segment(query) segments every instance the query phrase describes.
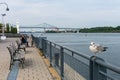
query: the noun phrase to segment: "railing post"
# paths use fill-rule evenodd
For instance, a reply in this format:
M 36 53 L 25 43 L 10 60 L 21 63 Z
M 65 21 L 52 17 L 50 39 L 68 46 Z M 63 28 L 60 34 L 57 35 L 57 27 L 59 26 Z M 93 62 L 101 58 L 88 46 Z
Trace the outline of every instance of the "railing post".
M 59 53 L 56 53 L 54 54 L 55 58 L 55 66 L 59 67 Z
M 61 80 L 64 80 L 64 56 L 63 47 L 61 47 L 60 52 L 61 58 L 60 56 L 61 60 Z
M 36 44 L 39 44 L 39 49 L 41 50 L 42 49 L 41 46 L 42 48 L 41 44 L 42 46 L 41 40 L 42 42 L 41 37 L 39 37 L 39 43 Z
M 52 65 L 52 42 L 50 42 L 50 68 Z
M 90 64 L 89 62 L 90 66 L 90 71 L 89 69 L 90 75 L 90 79 L 88 80 L 99 80 L 97 79 L 103 80 L 107 80 L 107 77 L 103 75 L 100 75 L 100 71 L 105 72 L 103 73 L 107 73 L 107 69 L 104 67 L 96 63 L 96 61 L 104 62 L 104 60 L 100 58 L 93 56 L 90 58 Z
M 41 49 L 41 37 L 38 37 L 38 44 L 37 42 L 38 46 L 38 49 Z
M 42 39 L 42 50 L 45 58 L 47 56 L 46 53 L 46 47 L 47 49 L 46 40 L 45 41 L 46 37 L 41 37 Z
M 38 42 L 39 38 L 37 36 L 36 41 L 36 46 L 38 49 L 38 44 L 39 40 Z

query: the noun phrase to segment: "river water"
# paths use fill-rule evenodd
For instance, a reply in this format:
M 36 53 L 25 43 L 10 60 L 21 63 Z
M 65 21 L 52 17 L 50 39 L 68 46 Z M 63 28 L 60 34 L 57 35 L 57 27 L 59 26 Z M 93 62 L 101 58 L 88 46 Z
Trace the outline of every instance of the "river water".
M 91 56 L 94 54 L 89 50 L 89 46 L 91 42 L 95 42 L 107 47 L 108 47 L 107 51 L 103 52 L 102 53 L 97 55 L 99 57 L 103 58 L 105 61 L 110 63 L 120 68 L 120 33 L 43 33 L 45 34 L 41 33 L 43 34 L 39 33 L 35 33 L 37 34 L 33 34 L 37 36 L 42 36 L 47 37 L 47 39 L 51 41 L 64 46 L 68 48 L 77 52 L 83 53 L 83 54 Z

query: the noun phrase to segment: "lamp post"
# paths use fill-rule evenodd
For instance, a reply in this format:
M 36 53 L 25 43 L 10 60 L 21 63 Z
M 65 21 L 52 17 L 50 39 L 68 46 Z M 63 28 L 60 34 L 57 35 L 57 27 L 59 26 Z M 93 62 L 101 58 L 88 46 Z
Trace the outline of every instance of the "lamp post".
M 0 14 L 2 15 L 2 20 L 3 24 L 2 31 L 4 37 L 5 24 L 4 21 L 4 16 L 6 16 L 6 14 Z
M 1 14 L 2 16 L 2 20 L 3 24 L 2 29 L 2 33 L 1 40 L 5 40 L 6 39 L 6 35 L 5 37 L 4 33 L 5 26 L 4 21 L 4 16 L 6 16 L 6 14 Z M 1 4 L 7 5 L 6 6 L 6 11 L 9 11 L 8 4 L 4 2 L 2 3 L 0 3 Z

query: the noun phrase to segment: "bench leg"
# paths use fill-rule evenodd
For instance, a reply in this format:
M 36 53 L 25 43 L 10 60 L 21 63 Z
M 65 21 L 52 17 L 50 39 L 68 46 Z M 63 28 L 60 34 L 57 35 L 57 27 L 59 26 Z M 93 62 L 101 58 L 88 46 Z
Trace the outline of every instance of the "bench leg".
M 24 68 L 24 64 L 25 58 L 22 58 L 20 62 L 22 68 Z
M 14 63 L 13 64 L 13 59 L 12 61 L 11 59 L 10 64 L 9 70 L 11 70 Z

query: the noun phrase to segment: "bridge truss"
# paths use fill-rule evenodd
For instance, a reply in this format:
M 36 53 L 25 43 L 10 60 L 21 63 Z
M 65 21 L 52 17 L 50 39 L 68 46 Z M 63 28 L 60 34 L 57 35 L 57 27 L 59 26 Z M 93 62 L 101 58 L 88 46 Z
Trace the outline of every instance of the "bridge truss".
M 19 31 L 20 33 L 25 32 L 46 32 L 48 30 L 58 31 L 62 31 L 66 32 L 67 31 L 72 31 L 70 30 L 75 31 L 77 31 L 81 29 L 79 28 L 59 28 L 56 26 L 51 25 L 46 23 L 42 23 L 42 24 L 31 26 L 21 26 L 19 27 Z

